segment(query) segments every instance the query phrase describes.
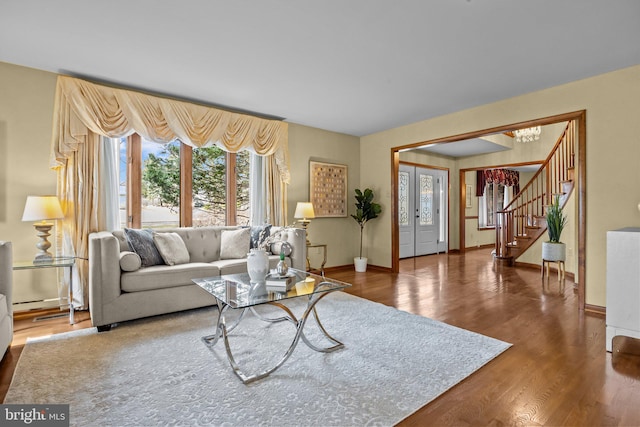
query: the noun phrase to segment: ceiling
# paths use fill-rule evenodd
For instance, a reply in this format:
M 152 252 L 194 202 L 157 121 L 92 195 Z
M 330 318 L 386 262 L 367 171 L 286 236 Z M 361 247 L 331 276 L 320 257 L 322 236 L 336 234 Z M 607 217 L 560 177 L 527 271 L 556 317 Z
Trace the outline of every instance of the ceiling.
M 0 19 L 0 61 L 112 83 L 157 93 L 284 119 L 299 124 L 360 136 L 558 85 L 640 63 L 640 1 L 634 0 L 401 0 L 298 0 L 225 1 L 219 0 L 92 0 L 2 0 Z

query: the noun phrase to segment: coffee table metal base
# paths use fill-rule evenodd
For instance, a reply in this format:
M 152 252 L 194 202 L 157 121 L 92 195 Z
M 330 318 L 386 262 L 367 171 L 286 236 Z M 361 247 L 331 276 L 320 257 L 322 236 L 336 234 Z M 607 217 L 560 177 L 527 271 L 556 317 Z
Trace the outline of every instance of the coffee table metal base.
M 233 325 L 227 327 L 225 313 L 230 307 L 222 301 L 216 298 L 219 310 L 215 334 L 202 337 L 203 342 L 209 347 L 213 347 L 221 337 L 224 342 L 228 360 L 234 372 L 244 384 L 247 384 L 266 377 L 283 365 L 293 352 L 301 338 L 308 347 L 318 352 L 331 352 L 344 347 L 343 343 L 330 336 L 319 319 L 315 306 L 318 302 L 333 291 L 310 294 L 307 306 L 301 317 L 298 320 L 291 310 L 280 302 L 271 302 L 265 303 L 279 308 L 284 311 L 285 316 L 273 318 L 265 317 L 256 312 L 255 307 L 244 308 Z M 296 325 L 296 333 L 290 345 L 280 360 L 276 365 L 254 375 L 248 375 L 243 372 L 235 360 L 229 342 L 229 334 L 239 325 L 246 314 L 247 310 L 251 310 L 254 315 L 265 322 L 275 322 L 288 321 Z M 319 347 L 311 343 L 303 332 L 304 327 L 309 316 L 312 312 L 321 332 L 334 345 L 327 347 Z

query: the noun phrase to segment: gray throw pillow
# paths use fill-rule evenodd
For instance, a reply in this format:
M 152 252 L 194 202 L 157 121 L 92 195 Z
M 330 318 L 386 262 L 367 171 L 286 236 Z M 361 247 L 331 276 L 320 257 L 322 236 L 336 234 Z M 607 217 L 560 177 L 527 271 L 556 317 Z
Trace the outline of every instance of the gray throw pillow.
M 190 259 L 188 250 L 181 236 L 174 232 L 169 232 L 165 233 L 154 233 L 153 238 L 154 242 L 164 261 L 168 265 L 173 265 L 189 263 Z
M 250 248 L 252 249 L 256 248 L 260 248 L 270 235 L 270 231 L 272 226 L 271 224 L 264 224 L 266 225 L 255 226 L 251 226 L 251 237 Z M 266 248 L 267 250 L 270 248 Z
M 125 237 L 131 249 L 140 256 L 143 267 L 146 267 L 156 265 L 163 265 L 164 263 L 163 259 L 156 247 L 153 240 L 153 231 L 150 229 L 133 229 L 125 228 Z
M 223 230 L 221 236 L 221 246 L 220 259 L 237 259 L 246 258 L 250 248 L 250 228 L 242 228 L 235 230 Z

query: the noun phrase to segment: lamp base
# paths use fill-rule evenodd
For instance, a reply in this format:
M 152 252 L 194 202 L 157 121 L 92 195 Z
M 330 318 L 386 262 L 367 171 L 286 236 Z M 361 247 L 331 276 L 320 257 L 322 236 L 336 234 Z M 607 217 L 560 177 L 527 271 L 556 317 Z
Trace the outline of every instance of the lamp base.
M 34 263 L 47 263 L 52 261 L 53 255 L 47 250 L 51 247 L 51 243 L 47 239 L 50 235 L 51 228 L 54 226 L 50 223 L 36 223 L 34 226 L 38 232 L 37 235 L 40 239 L 36 246 L 39 250 L 34 259 Z
M 54 258 L 52 254 L 48 252 L 44 253 L 38 253 L 35 257 L 33 261 L 34 264 L 45 264 L 50 263 L 52 262 Z
M 310 244 L 309 237 L 308 233 L 307 228 L 310 222 L 310 220 L 304 219 L 298 221 L 302 226 L 305 231 L 306 241 L 306 245 L 309 246 Z

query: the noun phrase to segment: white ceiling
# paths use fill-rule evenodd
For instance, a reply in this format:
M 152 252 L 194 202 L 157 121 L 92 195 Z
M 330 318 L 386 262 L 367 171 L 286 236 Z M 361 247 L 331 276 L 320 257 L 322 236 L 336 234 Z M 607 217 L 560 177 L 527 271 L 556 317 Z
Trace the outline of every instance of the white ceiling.
M 114 83 L 168 95 L 283 118 L 287 121 L 360 136 L 561 84 L 640 63 L 640 0 L 277 0 L 108 0 L 0 0 L 0 61 Z

